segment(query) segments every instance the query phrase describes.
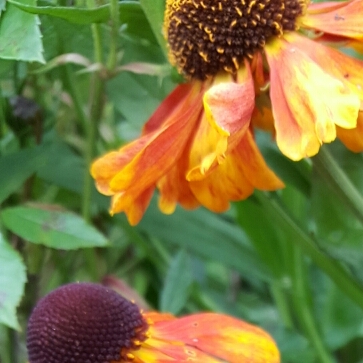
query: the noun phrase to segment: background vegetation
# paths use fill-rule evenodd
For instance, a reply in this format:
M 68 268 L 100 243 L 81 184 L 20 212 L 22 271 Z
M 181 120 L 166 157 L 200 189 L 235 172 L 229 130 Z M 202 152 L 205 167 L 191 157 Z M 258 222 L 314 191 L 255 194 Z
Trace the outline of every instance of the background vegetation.
M 27 318 L 36 301 L 51 289 L 71 281 L 100 281 L 111 275 L 126 282 L 155 309 L 180 314 L 208 310 L 228 313 L 263 327 L 277 340 L 284 363 L 340 362 L 345 363 L 363 363 L 363 201 L 363 157 L 346 150 L 338 141 L 324 147 L 317 157 L 296 163 L 283 157 L 268 134 L 256 134 L 259 144 L 269 164 L 286 183 L 286 188 L 276 193 L 256 193 L 249 199 L 232 205 L 228 213 L 217 215 L 201 209 L 189 213 L 179 208 L 172 216 L 161 215 L 154 201 L 138 227 L 130 227 L 124 215 L 108 216 L 109 200 L 96 192 L 88 168 L 94 158 L 138 136 L 143 124 L 160 102 L 180 80 L 166 60 L 161 30 L 164 0 L 117 1 L 111 0 L 111 4 L 87 0 L 38 0 L 0 0 L 0 228 L 0 363 L 26 363 L 25 335 Z

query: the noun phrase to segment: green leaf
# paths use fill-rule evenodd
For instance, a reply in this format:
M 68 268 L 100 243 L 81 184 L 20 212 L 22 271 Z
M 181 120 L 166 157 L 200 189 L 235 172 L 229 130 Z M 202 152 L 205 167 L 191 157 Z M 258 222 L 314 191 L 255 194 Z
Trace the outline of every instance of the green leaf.
M 316 353 L 312 347 L 309 343 L 308 340 L 293 330 L 289 330 L 281 327 L 281 328 L 273 332 L 274 339 L 275 339 L 278 345 L 282 358 L 281 362 L 296 363 L 316 363 L 317 361 Z
M 256 130 L 256 138 L 259 148 L 268 164 L 281 179 L 285 184 L 294 186 L 297 189 L 301 191 L 304 195 L 309 196 L 310 190 L 311 168 L 310 161 L 304 159 L 304 160 L 298 162 L 290 160 L 281 153 L 275 142 L 268 133 Z
M 55 139 L 49 144 L 44 146 L 43 152 L 47 157 L 46 161 L 39 169 L 37 173 L 38 177 L 52 184 L 76 193 L 81 195 L 83 191 L 84 176 L 86 171 L 86 167 L 84 161 L 81 156 L 76 153 L 66 144 L 56 139 Z M 96 188 L 92 185 L 92 201 L 106 210 L 109 204 L 109 199 L 97 192 Z
M 0 215 L 2 219 L 4 226 L 24 239 L 37 244 L 42 244 L 48 247 L 67 250 L 89 247 L 102 247 L 107 245 L 107 241 L 105 237 L 93 227 L 89 225 L 80 217 L 71 212 L 55 210 L 48 206 L 48 209 L 37 207 L 16 207 L 4 209 Z
M 46 63 L 43 56 L 43 48 L 41 38 L 41 33 L 39 27 L 40 22 L 38 16 L 26 13 L 15 6 L 9 3 L 5 12 L 1 17 L 0 26 L 0 58 L 9 59 L 21 60 L 30 62 L 35 61 L 42 63 Z
M 322 283 L 318 287 L 323 291 L 319 291 L 320 295 L 318 300 L 320 309 L 316 315 L 319 319 L 322 332 L 324 335 L 324 340 L 332 350 L 335 350 L 342 347 L 355 338 L 363 336 L 363 311 L 358 307 L 335 286 L 330 280 L 323 275 Z M 317 284 L 315 280 L 315 287 Z
M 274 221 L 267 215 L 265 210 L 252 198 L 249 198 L 236 204 L 237 212 L 237 219 L 240 225 L 250 238 L 259 254 L 262 260 L 270 269 L 274 278 L 280 278 L 285 273 L 284 270 L 283 257 L 281 243 L 281 235 L 275 227 Z
M 161 311 L 166 311 L 175 314 L 179 313 L 186 303 L 189 295 L 191 285 L 193 281 L 191 270 L 191 263 L 188 254 L 182 249 L 172 260 L 167 273 L 163 289 L 161 293 L 160 306 Z
M 140 0 L 141 5 L 152 28 L 156 38 L 158 42 L 163 50 L 167 59 L 167 53 L 166 42 L 163 35 L 163 22 L 164 18 L 165 0 Z
M 17 251 L 16 251 L 7 243 L 0 232 L 0 323 L 4 324 L 14 329 L 20 329 L 16 314 L 16 309 L 22 297 L 26 280 L 25 267 L 21 258 Z
M 224 264 L 235 269 L 243 274 L 247 277 L 258 278 L 269 281 L 271 278 L 267 268 L 261 262 L 250 242 L 248 238 L 241 229 L 235 226 L 232 222 L 201 208 L 195 211 L 187 211 L 179 208 L 171 215 L 163 215 L 157 208 L 152 202 L 141 223 L 136 227 L 168 243 L 174 244 L 186 249 L 186 250 L 196 254 Z
M 9 3 L 13 4 L 20 9 L 31 14 L 47 15 L 63 19 L 73 23 L 82 24 L 88 24 L 105 22 L 109 20 L 110 16 L 110 5 L 103 5 L 99 7 L 90 9 L 88 8 L 66 7 L 56 6 L 33 6 L 12 0 L 8 0 Z M 123 1 L 119 3 L 121 22 L 124 18 L 128 18 L 128 12 L 135 13 L 140 7 L 139 3 L 132 1 Z
M 110 100 L 113 101 L 116 110 L 126 118 L 129 123 L 138 129 L 138 133 L 142 126 L 147 120 L 160 103 L 163 98 L 169 93 L 174 86 L 170 81 L 170 79 L 166 79 L 160 88 L 160 83 L 157 77 L 147 77 L 127 72 L 123 72 L 111 80 L 107 84 L 107 93 Z M 126 83 L 129 87 L 123 87 Z
M 361 219 L 352 206 L 351 202 L 356 202 L 360 199 L 349 196 L 354 200 L 349 200 L 348 195 L 345 195 L 341 189 L 344 183 L 334 180 L 335 174 L 327 175 L 325 168 L 329 165 L 321 164 L 324 160 L 318 159 L 314 157 L 313 179 L 311 201 L 312 206 L 311 211 L 313 231 L 318 236 L 320 247 L 325 250 L 328 254 L 345 263 L 352 269 L 354 274 L 363 282 L 363 273 L 361 268 L 363 261 L 363 227 Z M 363 158 L 362 154 L 356 154 L 349 151 L 339 143 L 333 143 L 335 144 L 323 147 L 329 151 L 330 156 L 328 160 L 332 158 L 334 163 L 338 166 L 342 179 L 346 178 L 351 182 L 357 193 L 363 194 Z
M 10 194 L 18 190 L 25 181 L 45 163 L 46 157 L 41 148 L 27 149 L 0 157 L 0 176 L 4 176 L 0 178 L 0 203 L 4 201 Z
M 6 0 L 0 0 L 0 17 L 2 13 L 2 11 L 4 11 L 6 7 Z

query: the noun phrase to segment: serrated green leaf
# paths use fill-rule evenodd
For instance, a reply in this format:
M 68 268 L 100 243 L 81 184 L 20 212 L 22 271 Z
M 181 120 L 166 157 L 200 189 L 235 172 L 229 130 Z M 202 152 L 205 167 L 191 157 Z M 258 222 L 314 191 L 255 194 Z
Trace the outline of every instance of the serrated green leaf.
M 6 242 L 1 233 L 0 234 L 0 323 L 4 324 L 14 329 L 19 329 L 19 325 L 16 314 L 16 309 L 22 297 L 26 280 L 25 267 L 21 258 L 17 251 L 16 251 Z
M 5 12 L 1 17 L 0 26 L 0 58 L 20 60 L 29 62 L 36 61 L 41 63 L 45 63 L 43 55 L 43 48 L 41 38 L 41 33 L 39 28 L 40 22 L 38 16 L 27 13 L 21 10 L 12 4 L 9 3 Z
M 191 270 L 191 263 L 188 254 L 182 249 L 173 259 L 170 264 L 166 277 L 163 289 L 161 293 L 160 306 L 161 311 L 166 311 L 175 314 L 179 313 L 184 306 L 188 299 L 191 284 L 193 280 Z
M 45 163 L 46 157 L 41 148 L 27 149 L 0 157 L 0 175 L 2 176 L 0 179 L 0 203 L 6 199 L 10 194 L 18 190 L 23 183 L 36 171 Z
M 75 214 L 67 211 L 61 211 L 37 207 L 16 207 L 4 209 L 0 215 L 2 219 L 4 226 L 24 239 L 37 244 L 42 244 L 48 247 L 67 250 L 89 247 L 102 247 L 107 245 L 107 241 L 105 237 L 93 227 L 85 222 L 82 218 Z

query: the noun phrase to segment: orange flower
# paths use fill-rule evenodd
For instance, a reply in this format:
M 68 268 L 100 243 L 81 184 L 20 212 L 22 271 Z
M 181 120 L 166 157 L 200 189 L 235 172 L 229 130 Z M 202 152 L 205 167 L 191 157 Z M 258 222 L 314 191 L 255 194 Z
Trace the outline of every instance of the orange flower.
M 222 70 L 234 74 L 246 63 L 242 60 L 250 57 L 255 74 L 255 83 L 259 94 L 259 87 L 265 88 L 269 83 L 274 126 L 278 146 L 285 155 L 294 160 L 298 160 L 304 157 L 315 155 L 323 142 L 332 142 L 336 137 L 336 126 L 346 129 L 354 129 L 357 123 L 358 111 L 363 107 L 363 63 L 319 42 L 330 37 L 330 41 L 339 45 L 344 41 L 346 45 L 356 46 L 362 43 L 363 35 L 363 23 L 360 18 L 363 11 L 363 0 L 309 4 L 308 0 L 253 0 L 245 1 L 233 0 L 217 1 L 168 0 L 167 5 L 166 27 L 172 63 L 181 71 L 191 78 L 209 78 Z M 263 64 L 268 74 L 263 77 Z M 261 61 L 263 55 L 265 61 Z
M 234 80 L 230 74 L 220 74 L 213 79 L 204 82 L 198 81 L 180 85 L 167 97 L 145 125 L 142 136 L 119 150 L 108 153 L 94 162 L 91 172 L 101 193 L 112 196 L 111 213 L 125 212 L 131 225 L 137 224 L 144 214 L 156 185 L 160 192 L 159 208 L 165 213 L 173 213 L 177 203 L 188 209 L 202 205 L 218 213 L 229 208 L 229 201 L 240 200 L 249 196 L 255 188 L 270 190 L 281 188 L 283 184 L 265 163 L 254 141 L 249 125 L 254 106 L 254 89 L 252 76 L 248 67 L 243 67 Z
M 138 363 L 200 362 L 207 363 L 229 362 L 234 363 L 280 363 L 279 352 L 273 340 L 266 332 L 259 328 L 226 315 L 211 313 L 196 314 L 180 318 L 155 312 L 143 312 L 134 304 L 112 290 L 97 284 L 83 283 L 61 286 L 42 299 L 34 309 L 29 320 L 27 336 L 27 344 L 30 363 L 59 363 L 64 362 L 83 363 L 87 362 L 98 363 L 125 363 L 129 362 Z
M 167 0 L 164 23 L 164 31 L 168 46 L 170 62 L 189 80 L 187 84 L 179 85 L 163 102 L 145 126 L 141 137 L 133 142 L 96 160 L 90 171 L 100 192 L 112 196 L 111 213 L 125 212 L 131 224 L 138 223 L 146 209 L 156 185 L 160 192 L 159 207 L 165 213 L 172 213 L 177 203 L 188 209 L 202 205 L 215 212 L 226 211 L 230 202 L 246 198 L 256 189 L 273 190 L 283 187 L 282 183 L 266 165 L 253 139 L 253 126 L 273 131 L 279 148 L 289 158 L 296 160 L 317 154 L 321 144 L 333 141 L 338 134 L 351 150 L 362 150 L 362 145 L 357 115 L 363 109 L 363 62 L 350 57 L 322 42 L 327 40 L 332 44 L 356 47 L 363 41 L 363 23 L 360 18 L 363 0 L 354 0 L 336 3 L 308 4 L 308 0 Z M 265 102 L 261 109 L 255 107 L 261 101 Z

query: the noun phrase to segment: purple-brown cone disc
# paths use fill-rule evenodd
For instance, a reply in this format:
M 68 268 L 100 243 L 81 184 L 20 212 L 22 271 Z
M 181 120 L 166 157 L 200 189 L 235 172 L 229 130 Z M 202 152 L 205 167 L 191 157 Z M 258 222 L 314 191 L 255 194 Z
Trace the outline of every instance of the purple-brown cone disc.
M 137 306 L 110 289 L 97 284 L 85 283 L 75 283 L 60 287 L 41 299 L 34 309 L 28 323 L 27 340 L 29 363 L 103 363 L 121 360 L 121 350 L 132 348 L 134 339 L 139 340 L 140 334 L 147 326 Z

